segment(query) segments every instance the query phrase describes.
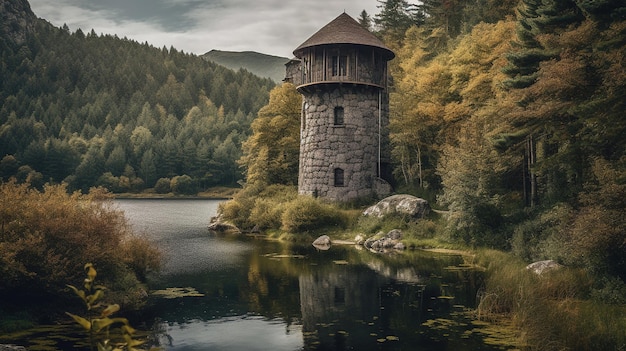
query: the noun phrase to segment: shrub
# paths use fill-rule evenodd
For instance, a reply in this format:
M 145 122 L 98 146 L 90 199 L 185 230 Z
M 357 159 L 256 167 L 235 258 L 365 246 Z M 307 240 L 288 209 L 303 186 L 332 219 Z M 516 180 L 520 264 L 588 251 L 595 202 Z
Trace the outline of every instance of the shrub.
M 123 176 L 118 177 L 114 176 L 111 172 L 107 172 L 100 176 L 97 181 L 97 185 L 104 187 L 110 191 L 114 193 L 120 193 L 127 192 L 131 190 L 131 185 L 130 181 L 127 177 Z
M 129 237 L 123 242 L 124 262 L 134 273 L 141 281 L 145 281 L 146 276 L 149 271 L 155 271 L 159 270 L 162 257 L 162 253 L 154 248 L 150 242 L 147 239 L 133 235 Z
M 250 214 L 250 222 L 257 226 L 260 229 L 273 229 L 280 228 L 282 216 L 286 207 L 284 203 L 277 202 L 272 199 L 262 198 L 258 198 L 255 202 Z
M 197 190 L 192 178 L 186 174 L 181 176 L 176 176 L 172 178 L 170 185 L 172 191 L 177 194 L 184 194 L 188 195 L 195 194 Z
M 159 194 L 166 194 L 170 192 L 171 190 L 170 186 L 171 180 L 168 178 L 161 178 L 159 179 L 158 179 L 154 187 L 155 192 Z
M 254 184 L 248 184 L 240 191 L 235 195 L 233 199 L 220 205 L 219 212 L 224 219 L 232 223 L 242 229 L 248 229 L 257 225 L 263 229 L 279 229 L 281 225 L 281 218 L 287 204 L 297 197 L 297 192 L 295 186 L 277 185 L 273 185 L 267 186 L 258 182 Z
M 311 197 L 301 196 L 288 204 L 286 209 L 282 216 L 282 229 L 292 233 L 298 233 L 312 231 L 330 227 L 344 227 L 346 221 L 341 212 L 332 206 L 321 202 Z
M 77 193 L 68 194 L 64 185 L 46 186 L 42 192 L 14 182 L 0 184 L 0 295 L 13 300 L 26 299 L 23 294 L 63 296 L 66 282 L 81 280 L 80 272 L 84 262 L 93 262 L 108 277 L 113 277 L 108 285 L 115 286 L 118 278 L 127 280 L 128 267 L 151 269 L 159 265 L 157 251 L 145 241 L 140 245 L 136 241 L 128 239 L 131 235 L 130 228 L 122 212 L 114 208 L 110 198 L 110 194 L 101 189 L 92 189 L 88 195 Z M 148 264 L 142 262 L 145 256 L 152 256 L 156 259 Z M 139 288 L 137 279 L 133 278 L 134 289 Z M 144 251 L 138 250 L 138 246 L 142 246 Z

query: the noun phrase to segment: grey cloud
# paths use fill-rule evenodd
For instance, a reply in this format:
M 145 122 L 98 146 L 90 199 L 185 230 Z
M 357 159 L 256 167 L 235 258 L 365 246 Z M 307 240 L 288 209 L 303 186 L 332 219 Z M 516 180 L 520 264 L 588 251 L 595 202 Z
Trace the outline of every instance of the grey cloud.
M 157 47 L 170 46 L 191 53 L 202 54 L 213 49 L 236 51 L 250 50 L 274 55 L 290 57 L 293 49 L 303 42 L 316 31 L 344 11 L 356 18 L 364 8 L 372 17 L 377 11 L 378 0 L 295 0 L 289 1 L 275 0 L 95 0 L 30 0 L 31 6 L 36 15 L 48 20 L 58 27 L 66 23 L 73 30 L 80 28 L 85 32 L 94 29 L 96 33 L 113 34 L 142 42 L 147 42 Z

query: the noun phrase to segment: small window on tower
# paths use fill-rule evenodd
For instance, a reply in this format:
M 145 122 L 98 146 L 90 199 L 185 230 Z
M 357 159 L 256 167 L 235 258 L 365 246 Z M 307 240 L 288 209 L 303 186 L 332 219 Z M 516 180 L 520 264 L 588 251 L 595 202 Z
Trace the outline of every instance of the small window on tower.
M 338 106 L 334 108 L 334 125 L 343 125 L 344 123 L 344 108 L 340 106 Z
M 335 287 L 335 291 L 334 300 L 335 305 L 341 305 L 345 304 L 345 288 L 343 287 Z
M 344 185 L 344 170 L 340 168 L 335 168 L 334 171 L 334 186 L 337 187 L 343 187 Z

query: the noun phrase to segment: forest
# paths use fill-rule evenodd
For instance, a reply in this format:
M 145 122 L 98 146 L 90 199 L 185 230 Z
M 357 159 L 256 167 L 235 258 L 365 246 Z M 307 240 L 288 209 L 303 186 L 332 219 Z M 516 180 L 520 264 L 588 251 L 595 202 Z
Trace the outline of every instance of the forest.
M 79 29 L 71 33 L 66 25 L 58 29 L 42 19 L 38 19 L 30 12 L 31 27 L 24 43 L 18 45 L 8 36 L 0 38 L 1 57 L 0 74 L 0 175 L 6 182 L 11 176 L 40 188 L 46 183 L 56 184 L 67 183 L 68 189 L 86 191 L 95 186 L 103 186 L 115 193 L 140 192 L 147 188 L 153 188 L 160 193 L 194 194 L 211 186 L 235 184 L 241 177 L 241 171 L 235 161 L 241 156 L 241 144 L 247 137 L 250 125 L 260 107 L 267 103 L 269 90 L 276 84 L 243 70 L 236 72 L 173 48 L 156 48 L 147 43 L 140 43 L 113 35 L 97 35 L 93 30 L 86 34 Z
M 595 272 L 621 278 L 621 285 L 626 279 L 626 220 L 624 216 L 626 188 L 626 7 L 620 0 L 591 1 L 569 0 L 551 1 L 524 0 L 505 2 L 424 1 L 428 10 L 417 25 L 412 25 L 399 36 L 392 28 L 381 33 L 396 50 L 391 98 L 391 136 L 398 180 L 425 194 L 434 194 L 437 205 L 450 211 L 447 224 L 449 236 L 471 244 L 511 250 L 525 260 L 552 258 L 568 264 L 587 267 Z M 445 11 L 436 11 L 436 4 L 445 4 Z

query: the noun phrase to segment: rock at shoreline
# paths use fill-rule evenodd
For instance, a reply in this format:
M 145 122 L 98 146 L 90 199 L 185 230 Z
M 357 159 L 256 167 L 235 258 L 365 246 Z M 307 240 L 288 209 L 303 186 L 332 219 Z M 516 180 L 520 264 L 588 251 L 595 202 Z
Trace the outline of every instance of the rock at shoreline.
M 366 209 L 363 213 L 364 216 L 372 216 L 380 218 L 388 214 L 397 213 L 410 216 L 417 219 L 425 217 L 430 211 L 430 206 L 428 201 L 414 196 L 405 194 L 401 194 L 399 195 L 392 195 L 380 201 L 376 204 Z
M 365 243 L 366 237 L 364 235 L 360 234 L 359 234 L 355 237 L 354 241 L 356 245 L 363 245 Z
M 373 252 L 385 252 L 391 250 L 405 250 L 405 245 L 401 241 L 402 237 L 402 233 L 399 229 L 394 229 L 387 233 L 388 234 L 378 233 L 375 237 L 369 238 L 364 241 L 362 245 L 368 249 Z M 380 235 L 384 235 L 381 238 Z
M 327 235 L 323 235 L 319 237 L 313 242 L 313 246 L 318 247 L 324 247 L 328 246 L 328 248 L 331 244 L 331 240 L 329 236 Z
M 241 233 L 241 230 L 236 226 L 232 224 L 225 222 L 223 222 L 219 216 L 211 218 L 211 221 L 208 227 L 209 230 L 214 232 L 223 233 Z
M 8 344 L 0 344 L 0 351 L 27 351 L 26 347 L 14 345 Z
M 532 263 L 526 266 L 526 269 L 529 270 L 538 275 L 542 275 L 543 273 L 561 268 L 562 266 L 555 261 L 553 260 L 543 260 L 545 261 L 540 261 Z

